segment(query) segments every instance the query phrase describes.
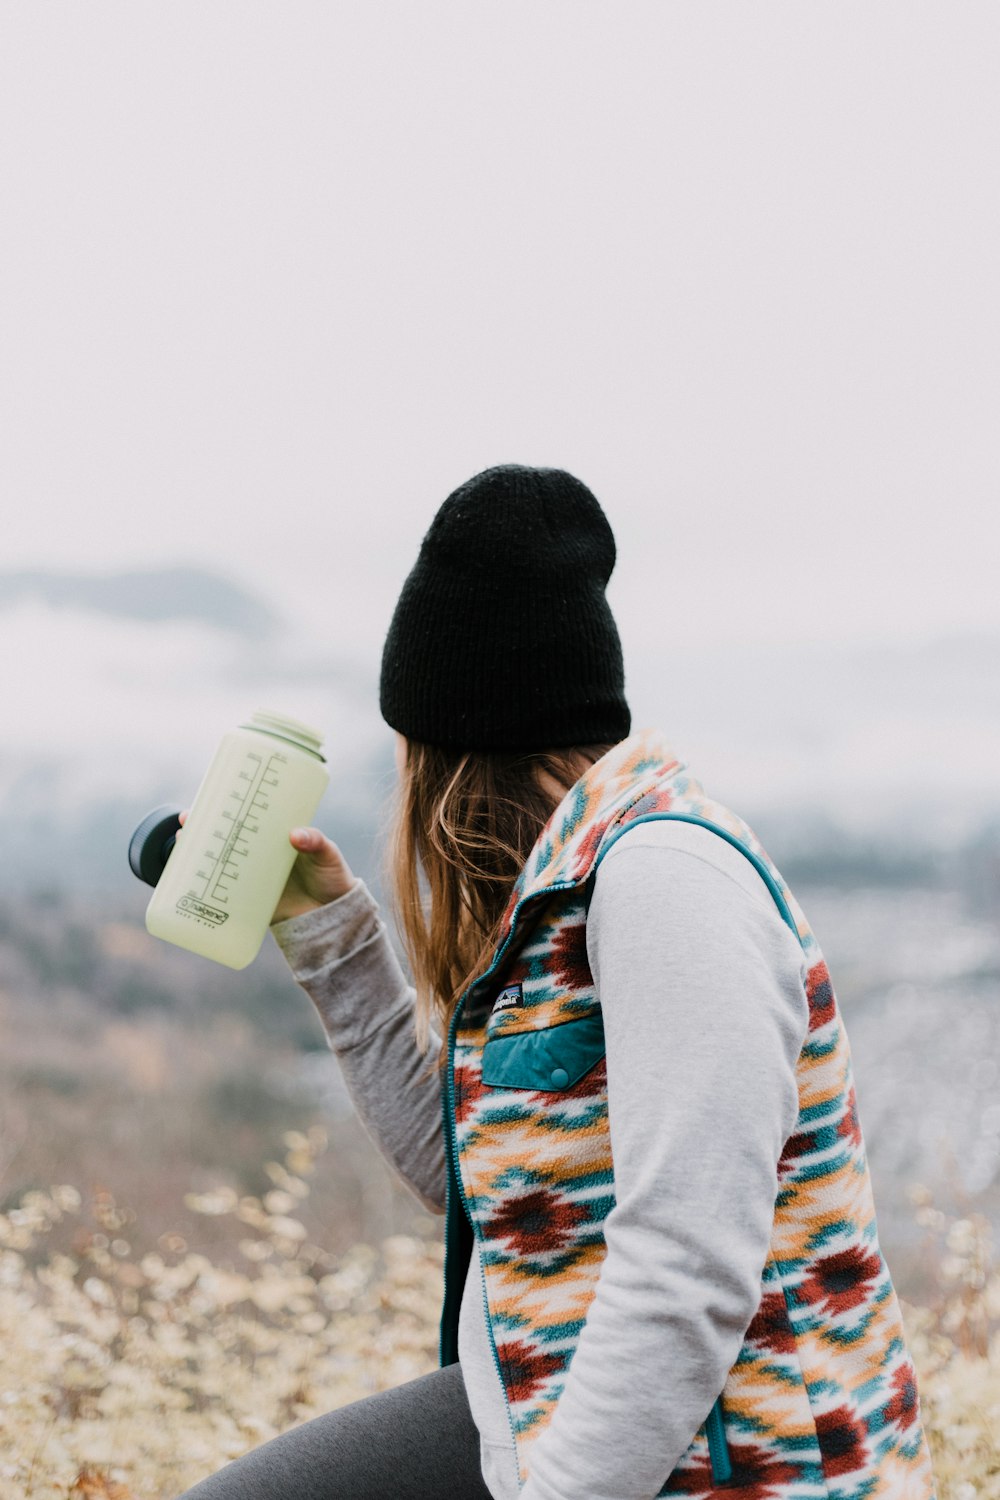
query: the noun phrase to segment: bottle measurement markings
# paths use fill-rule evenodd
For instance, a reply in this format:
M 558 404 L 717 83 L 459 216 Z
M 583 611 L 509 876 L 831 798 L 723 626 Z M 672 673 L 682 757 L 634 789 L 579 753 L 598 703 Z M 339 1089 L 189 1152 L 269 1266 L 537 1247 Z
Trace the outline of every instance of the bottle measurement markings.
M 259 830 L 261 817 L 270 807 L 268 792 L 280 784 L 280 768 L 287 763 L 287 756 L 278 751 L 266 758 L 251 750 L 246 757 L 253 766 L 238 773 L 238 781 L 247 783 L 245 787 L 234 788 L 229 795 L 231 801 L 238 803 L 238 808 L 224 808 L 220 817 L 232 825 L 228 832 L 217 828 L 212 837 L 222 841 L 222 848 L 217 851 L 207 849 L 203 852 L 208 865 L 198 870 L 198 878 L 205 883 L 201 892 L 191 891 L 204 902 L 212 902 L 223 908 L 227 905 L 229 892 L 238 881 L 240 872 L 239 863 L 249 852 L 249 841 Z

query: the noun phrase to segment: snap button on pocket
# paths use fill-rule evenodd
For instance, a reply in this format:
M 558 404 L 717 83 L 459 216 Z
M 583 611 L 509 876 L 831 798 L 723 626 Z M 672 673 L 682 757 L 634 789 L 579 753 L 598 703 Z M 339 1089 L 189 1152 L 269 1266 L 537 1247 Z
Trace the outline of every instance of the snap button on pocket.
M 482 1056 L 482 1082 L 488 1088 L 505 1088 L 546 1091 L 563 1090 L 578 1083 L 605 1054 L 602 1016 L 598 1008 L 581 1017 L 547 1028 L 536 1028 L 491 1037 L 485 1043 Z

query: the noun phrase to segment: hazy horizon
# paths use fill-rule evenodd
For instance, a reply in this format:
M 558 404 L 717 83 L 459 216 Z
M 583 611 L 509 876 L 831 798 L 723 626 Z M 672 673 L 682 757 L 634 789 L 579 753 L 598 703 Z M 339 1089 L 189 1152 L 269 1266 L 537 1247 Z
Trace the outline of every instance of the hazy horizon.
M 272 707 L 312 722 L 326 735 L 333 779 L 326 816 L 377 819 L 392 761 L 392 733 L 378 714 L 378 652 L 345 640 L 319 639 L 289 600 L 280 619 L 273 599 L 205 572 L 94 577 L 44 573 L 28 582 L 0 569 L 0 691 L 11 706 L 0 750 L 0 800 L 10 840 L 16 827 L 36 841 L 42 825 L 71 831 L 117 801 L 137 815 L 153 802 L 190 796 L 222 733 L 257 707 Z M 822 845 L 825 825 L 856 837 L 951 845 L 1000 817 L 1000 636 L 999 632 L 902 642 L 647 641 L 626 654 L 626 687 L 634 728 L 656 727 L 716 795 L 754 817 L 808 819 Z

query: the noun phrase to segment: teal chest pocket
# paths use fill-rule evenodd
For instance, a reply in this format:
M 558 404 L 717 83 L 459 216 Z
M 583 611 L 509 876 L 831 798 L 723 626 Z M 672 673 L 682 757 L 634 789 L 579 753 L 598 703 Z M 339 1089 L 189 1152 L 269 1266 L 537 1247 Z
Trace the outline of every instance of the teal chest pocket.
M 575 1086 L 606 1053 L 602 1014 L 596 1009 L 585 1016 L 551 1027 L 498 1036 L 488 1040 L 483 1048 L 482 1065 L 482 1082 L 488 1087 L 549 1091 L 561 1091 Z

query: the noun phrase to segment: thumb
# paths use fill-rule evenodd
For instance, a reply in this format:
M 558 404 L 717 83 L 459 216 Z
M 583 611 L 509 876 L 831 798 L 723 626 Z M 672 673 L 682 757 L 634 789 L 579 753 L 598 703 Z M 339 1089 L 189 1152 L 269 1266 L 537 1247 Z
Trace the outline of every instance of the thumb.
M 303 828 L 291 829 L 289 836 L 292 845 L 299 851 L 310 855 L 320 863 L 326 864 L 339 861 L 339 854 L 332 842 L 318 829 L 313 827 Z

